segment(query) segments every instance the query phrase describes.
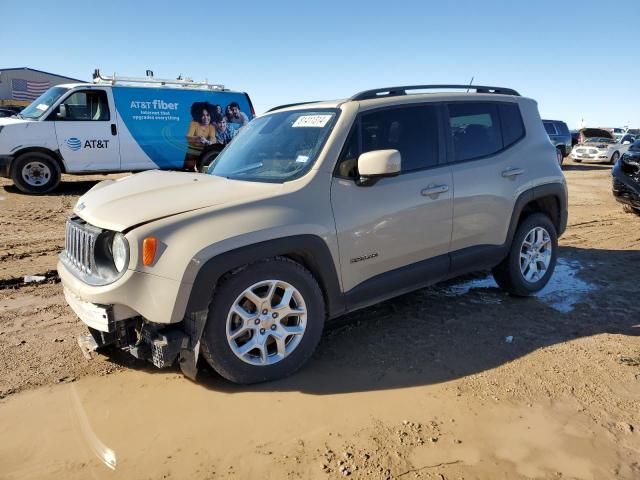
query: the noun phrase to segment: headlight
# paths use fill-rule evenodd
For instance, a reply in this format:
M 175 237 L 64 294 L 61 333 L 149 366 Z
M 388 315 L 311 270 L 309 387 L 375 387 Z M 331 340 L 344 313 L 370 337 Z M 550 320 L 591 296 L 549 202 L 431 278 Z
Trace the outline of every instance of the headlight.
M 128 245 L 126 240 L 124 236 L 120 233 L 116 233 L 113 238 L 112 245 L 112 253 L 113 261 L 117 271 L 120 273 L 126 268 L 127 259 L 128 255 Z

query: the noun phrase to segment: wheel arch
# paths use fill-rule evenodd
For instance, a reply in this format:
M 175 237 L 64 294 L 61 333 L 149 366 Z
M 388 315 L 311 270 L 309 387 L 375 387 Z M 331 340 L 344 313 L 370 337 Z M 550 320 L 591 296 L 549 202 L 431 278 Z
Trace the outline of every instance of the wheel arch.
M 325 241 L 318 236 L 309 234 L 285 237 L 257 243 L 237 248 L 209 258 L 201 266 L 196 274 L 186 305 L 185 316 L 208 309 L 216 287 L 225 275 L 237 269 L 266 258 L 271 258 L 280 256 L 288 258 L 300 264 L 310 271 L 319 284 L 323 294 L 329 317 L 337 316 L 345 311 L 345 306 L 333 257 Z
M 60 169 L 61 173 L 67 173 L 66 167 L 63 159 L 59 151 L 60 150 L 52 150 L 45 147 L 30 146 L 21 148 L 12 153 L 13 159 L 11 164 L 10 169 L 12 168 L 15 161 L 21 156 L 28 153 L 32 153 L 36 152 L 45 154 L 51 157 L 58 165 Z
M 567 219 L 567 196 L 565 184 L 560 183 L 552 183 L 534 187 L 521 194 L 518 198 L 515 205 L 511 220 L 506 244 L 510 246 L 518 226 L 529 216 L 534 213 L 544 213 L 550 218 L 556 228 L 559 237 L 563 234 L 566 229 Z

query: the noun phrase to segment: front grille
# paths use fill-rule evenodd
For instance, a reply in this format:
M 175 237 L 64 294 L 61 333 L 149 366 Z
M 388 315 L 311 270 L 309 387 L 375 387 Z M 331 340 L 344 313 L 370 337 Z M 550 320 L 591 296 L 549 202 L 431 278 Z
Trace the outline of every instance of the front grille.
M 77 217 L 72 217 L 67 221 L 65 229 L 65 248 L 64 253 L 68 261 L 75 267 L 81 271 L 88 274 L 94 273 L 95 268 L 94 251 L 96 240 L 101 231 L 83 221 Z
M 584 154 L 597 154 L 598 152 L 598 150 L 593 148 L 577 148 L 576 151 L 577 153 Z

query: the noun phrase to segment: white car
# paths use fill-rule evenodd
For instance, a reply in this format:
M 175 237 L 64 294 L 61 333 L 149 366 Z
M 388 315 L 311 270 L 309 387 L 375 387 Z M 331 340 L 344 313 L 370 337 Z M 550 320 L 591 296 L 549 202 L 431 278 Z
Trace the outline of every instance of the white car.
M 610 138 L 600 137 L 587 138 L 585 142 L 575 145 L 570 156 L 575 162 L 592 161 L 607 162 L 614 165 L 618 159 L 626 152 L 632 142 L 625 139 L 622 143 Z

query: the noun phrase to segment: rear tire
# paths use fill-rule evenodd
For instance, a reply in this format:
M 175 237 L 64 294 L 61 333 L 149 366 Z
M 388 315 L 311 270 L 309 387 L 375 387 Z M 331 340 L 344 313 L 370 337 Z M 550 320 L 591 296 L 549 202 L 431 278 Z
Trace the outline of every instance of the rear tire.
M 311 273 L 299 264 L 283 257 L 276 257 L 251 264 L 226 276 L 215 291 L 201 343 L 203 356 L 214 370 L 229 381 L 240 384 L 250 384 L 282 378 L 292 374 L 308 361 L 320 341 L 325 319 L 325 303 L 320 287 Z
M 46 153 L 38 152 L 29 152 L 21 155 L 12 163 L 11 176 L 14 183 L 18 189 L 25 193 L 40 194 L 44 194 L 53 190 L 60 184 L 61 174 L 60 168 L 56 160 Z
M 557 249 L 558 249 L 556 228 L 547 215 L 540 213 L 535 213 L 526 218 L 516 230 L 509 253 L 505 259 L 492 270 L 494 278 L 500 287 L 515 296 L 529 296 L 541 290 L 546 285 L 554 271 L 557 259 Z
M 560 166 L 562 166 L 564 158 L 564 154 L 562 150 L 560 148 L 556 148 L 557 155 L 557 159 Z

